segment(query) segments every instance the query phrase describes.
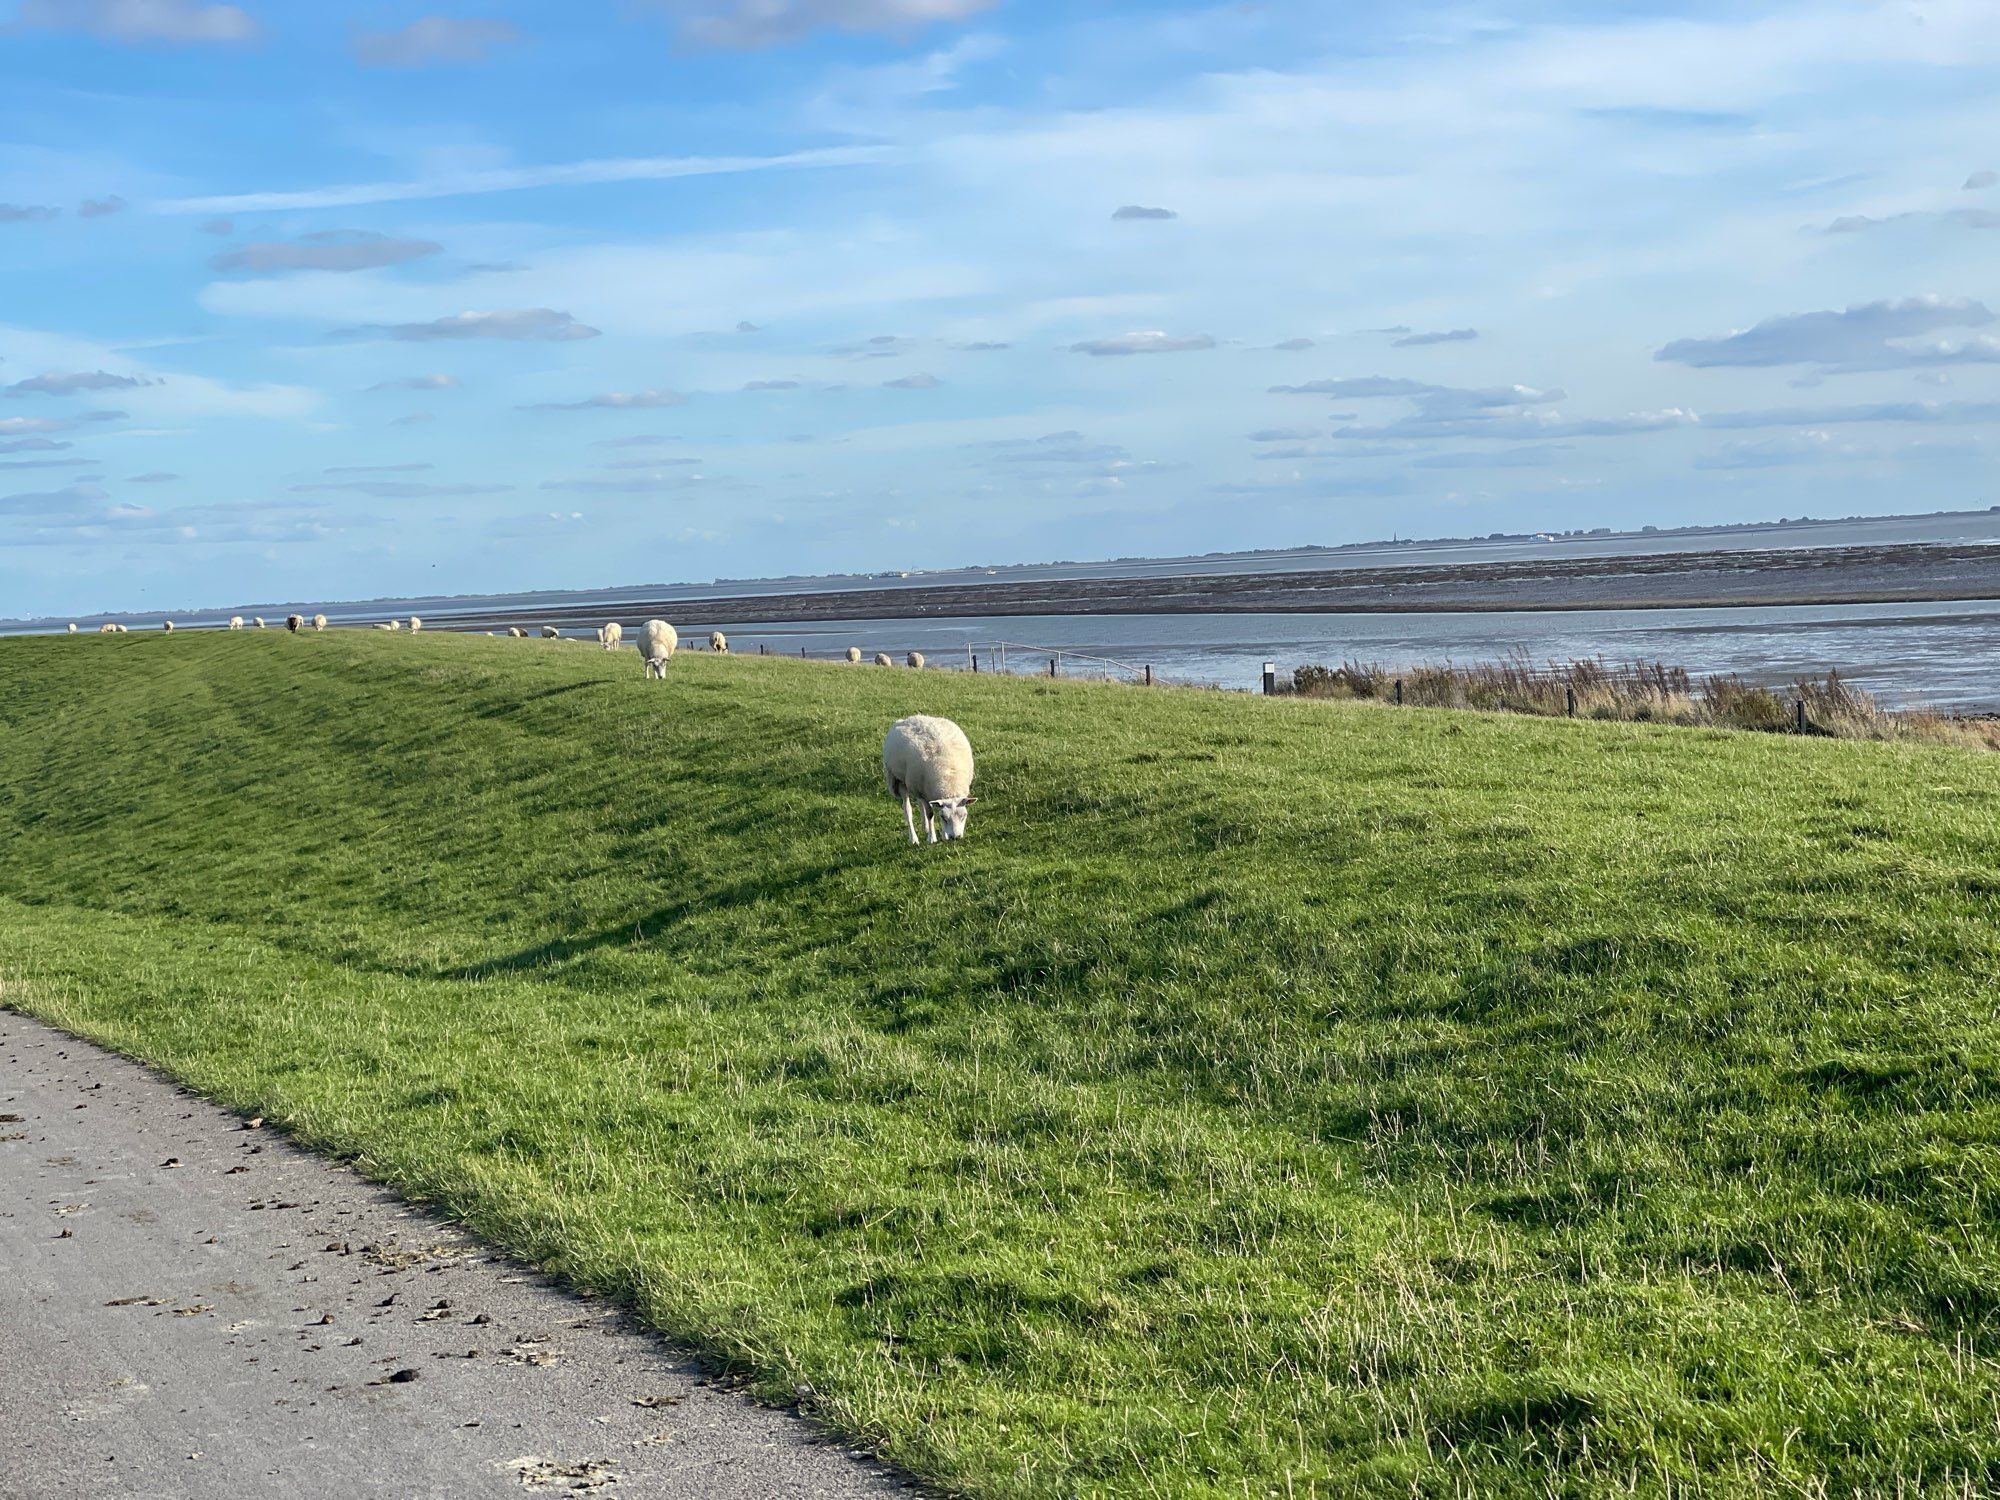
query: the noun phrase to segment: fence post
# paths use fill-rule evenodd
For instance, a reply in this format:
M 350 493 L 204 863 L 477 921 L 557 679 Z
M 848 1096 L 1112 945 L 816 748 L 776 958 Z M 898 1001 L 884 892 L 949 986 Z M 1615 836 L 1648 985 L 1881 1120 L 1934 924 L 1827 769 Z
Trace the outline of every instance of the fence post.
M 971 671 L 975 674 L 979 673 L 978 653 L 971 653 L 970 659 L 971 661 Z
M 1807 732 L 1806 706 L 1803 697 L 1795 700 L 1795 732 L 1802 735 Z
M 1566 685 L 1566 715 L 1571 718 L 1576 717 L 1577 698 L 1573 685 Z
M 1276 687 L 1276 674 L 1275 663 L 1271 661 L 1264 661 L 1262 672 L 1262 690 L 1265 695 L 1274 695 Z
M 1403 681 L 1399 678 L 1394 680 L 1394 701 L 1397 706 L 1402 706 L 1404 701 Z
M 1149 687 L 1153 685 L 1153 669 L 1151 664 L 1146 664 L 1144 668 L 1144 684 Z
M 800 655 L 802 659 L 806 658 L 808 654 L 806 647 L 801 646 L 800 651 Z
M 1049 661 L 1049 676 L 1054 679 L 1057 675 L 1057 658 L 1051 657 Z
M 768 646 L 764 643 L 759 642 L 759 656 L 768 656 Z

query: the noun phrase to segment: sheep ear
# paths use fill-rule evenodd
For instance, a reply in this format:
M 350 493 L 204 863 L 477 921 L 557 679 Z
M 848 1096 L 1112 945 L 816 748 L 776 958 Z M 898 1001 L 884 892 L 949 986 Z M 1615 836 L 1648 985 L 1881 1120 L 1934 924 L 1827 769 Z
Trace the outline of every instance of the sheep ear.
M 963 804 L 968 806 L 980 799 L 976 796 L 970 795 L 962 799 Z

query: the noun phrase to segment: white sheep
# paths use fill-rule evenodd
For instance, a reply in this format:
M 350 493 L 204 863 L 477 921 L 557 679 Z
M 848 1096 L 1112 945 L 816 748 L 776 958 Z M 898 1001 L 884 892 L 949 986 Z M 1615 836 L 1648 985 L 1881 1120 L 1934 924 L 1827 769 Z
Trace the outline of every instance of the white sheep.
M 420 617 L 413 615 L 409 618 L 408 626 L 409 630 L 413 633 L 419 632 L 423 627 L 423 623 Z
M 873 659 L 873 664 L 879 667 L 888 667 L 893 665 L 893 661 L 886 653 L 878 652 Z
M 399 629 L 397 622 L 392 621 L 390 622 L 376 622 L 373 627 L 378 631 L 391 632 L 397 631 Z
M 929 842 L 964 838 L 971 803 L 977 799 L 970 794 L 975 764 L 971 745 L 961 728 L 950 719 L 916 714 L 902 719 L 890 727 L 883 746 L 883 770 L 890 795 L 902 797 L 911 844 L 919 843 L 913 813 L 913 799 L 922 805 Z
M 718 630 L 710 633 L 709 642 L 709 649 L 713 652 L 727 654 L 730 649 L 725 635 Z
M 851 664 L 859 664 L 862 659 L 862 653 L 859 647 L 850 646 L 845 653 L 846 660 Z
M 926 666 L 926 659 L 923 653 L 913 650 L 907 654 L 906 664 L 909 668 L 920 670 Z
M 74 622 L 70 622 L 67 627 L 68 633 L 77 633 L 78 627 Z
M 240 615 L 235 615 L 229 618 L 228 629 L 232 631 L 240 630 L 244 628 L 244 618 Z
M 654 658 L 670 661 L 678 646 L 678 633 L 672 625 L 664 620 L 658 618 L 646 621 L 642 628 L 640 648 L 643 656 L 650 662 Z
M 254 618 L 255 627 L 259 629 L 267 629 L 267 623 L 264 617 L 258 616 Z
M 607 650 L 618 650 L 622 643 L 623 632 L 621 624 L 614 621 L 606 624 L 599 633 L 600 639 Z
M 301 615 L 294 613 L 288 615 L 286 619 L 286 629 L 292 633 L 297 633 L 304 627 L 304 620 Z
M 100 625 L 98 633 L 107 634 L 113 634 L 118 633 L 118 628 L 116 624 L 108 622 Z
M 665 654 L 645 657 L 645 672 L 648 680 L 664 680 L 669 659 Z
M 170 633 L 175 629 L 174 622 L 170 619 L 163 621 L 163 631 Z
M 510 626 L 507 633 L 510 638 L 527 638 L 527 632 L 524 628 L 516 626 Z
M 316 613 L 312 618 L 311 623 L 312 629 L 316 632 L 323 632 L 327 627 L 327 616 L 323 613 Z
M 556 639 L 560 638 L 561 633 L 559 628 L 553 625 L 544 625 L 541 629 L 541 636 L 545 639 Z

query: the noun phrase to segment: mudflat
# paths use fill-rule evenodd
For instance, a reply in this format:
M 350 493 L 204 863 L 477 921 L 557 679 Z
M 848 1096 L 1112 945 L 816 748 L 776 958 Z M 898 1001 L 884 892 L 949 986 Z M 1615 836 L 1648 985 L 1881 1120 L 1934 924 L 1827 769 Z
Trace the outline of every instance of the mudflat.
M 532 614 L 479 611 L 434 621 L 439 628 L 486 629 L 517 623 L 601 624 L 608 614 L 635 621 L 655 614 L 704 626 L 787 621 L 1083 614 L 1542 611 L 1885 603 L 2000 598 L 2000 548 L 1981 545 L 1898 544 L 1747 551 L 1731 550 L 1298 571 L 987 582 L 732 596 L 695 600 L 679 597 L 624 602 L 609 612 L 603 604 L 547 603 Z
M 217 1108 L 145 1069 L 0 1008 L 0 1383 L 0 1496 L 478 1497 L 603 1492 L 623 1497 L 866 1497 L 908 1493 L 906 1482 L 819 1439 L 804 1420 L 725 1390 L 615 1307 L 573 1295 L 345 1169 Z

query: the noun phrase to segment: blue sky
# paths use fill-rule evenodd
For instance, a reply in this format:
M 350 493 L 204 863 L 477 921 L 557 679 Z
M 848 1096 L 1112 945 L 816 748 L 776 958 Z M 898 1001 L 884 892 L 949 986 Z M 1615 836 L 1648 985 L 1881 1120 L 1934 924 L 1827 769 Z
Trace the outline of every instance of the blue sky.
M 613 584 L 1482 533 L 1984 506 L 2000 407 L 2000 8 L 1985 0 L 1815 0 L 1808 4 L 1074 4 L 1019 0 L 598 0 L 440 8 L 285 0 L 0 0 L 0 615 Z

